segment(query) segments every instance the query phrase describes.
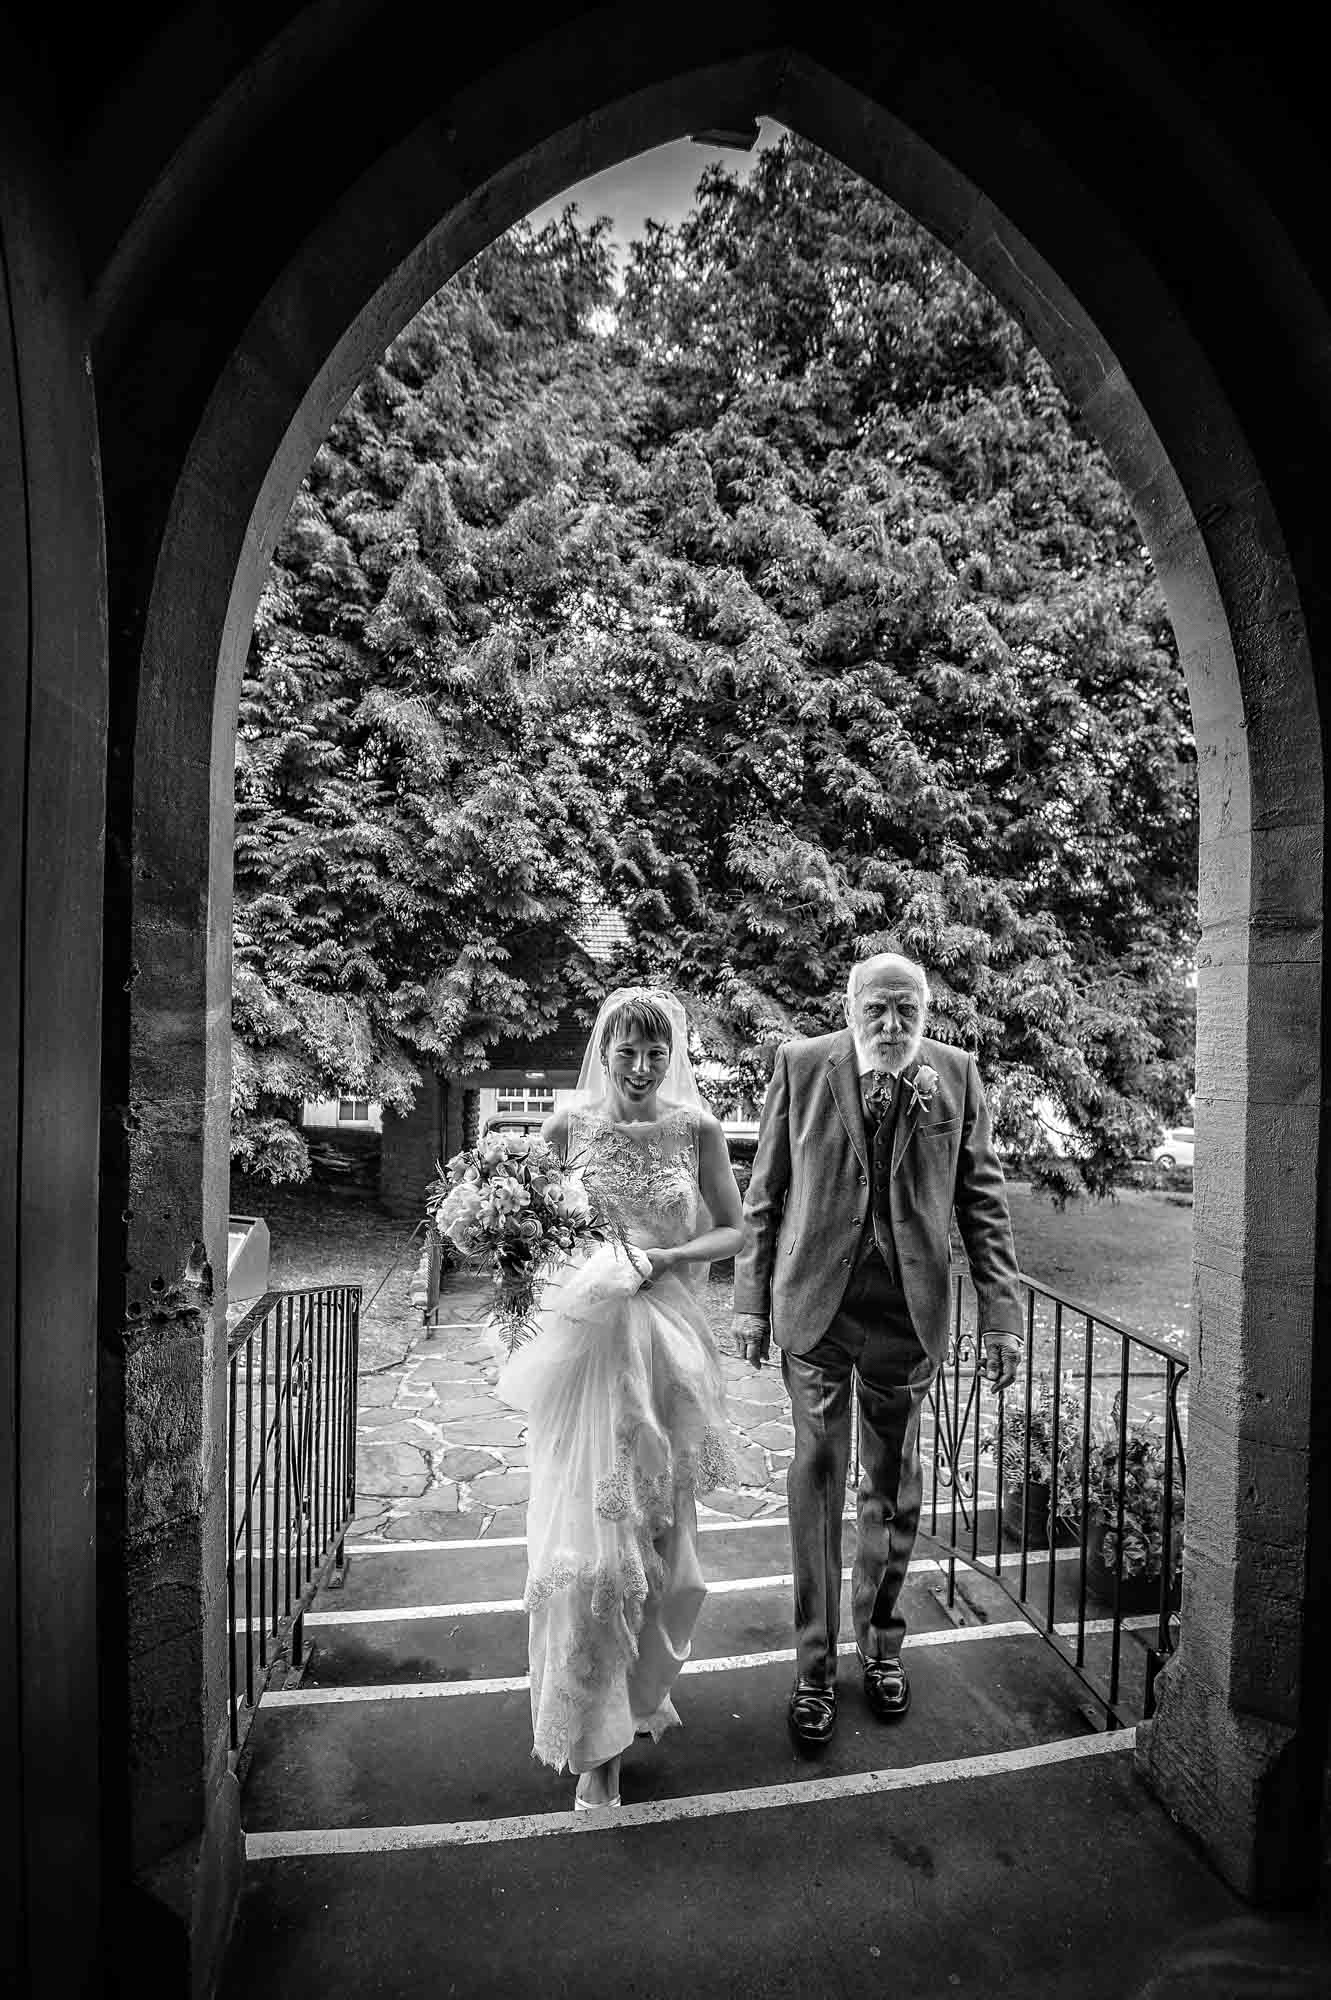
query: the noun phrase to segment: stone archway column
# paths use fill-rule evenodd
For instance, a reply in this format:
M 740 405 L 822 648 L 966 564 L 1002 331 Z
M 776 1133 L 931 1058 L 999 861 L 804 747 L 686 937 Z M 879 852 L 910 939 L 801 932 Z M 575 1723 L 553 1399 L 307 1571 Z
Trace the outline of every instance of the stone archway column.
M 1149 544 L 1186 670 L 1198 754 L 1201 852 L 1194 1284 L 1198 1324 L 1190 1363 L 1187 1515 L 1182 1646 L 1158 1684 L 1158 1717 L 1141 1732 L 1138 1770 L 1239 1892 L 1262 1904 L 1303 1900 L 1317 1890 L 1331 1664 L 1331 1339 L 1321 1189 L 1326 1146 L 1323 997 L 1326 990 L 1324 733 L 1313 663 L 1331 625 L 1323 546 L 1305 525 L 1305 546 L 1291 548 L 1273 496 L 1277 477 L 1299 453 L 1322 474 L 1331 439 L 1306 410 L 1301 433 L 1267 440 L 1260 465 L 1204 350 L 1109 215 L 1086 203 L 1079 235 L 1062 224 L 1052 243 L 1067 257 L 1066 283 L 979 189 L 948 173 L 927 141 L 955 145 L 955 103 L 934 98 L 928 77 L 896 98 L 902 122 L 866 109 L 863 98 L 798 56 L 784 70 L 778 113 L 896 198 L 954 249 L 1026 327 L 1106 452 Z M 987 163 L 982 120 L 968 125 L 979 166 Z M 1028 186 L 1017 189 L 1016 211 L 1038 206 Z
M 1320 472 L 1330 454 L 1314 392 L 1326 351 L 1325 307 L 1290 316 L 1298 272 L 1245 194 L 1236 156 L 1194 186 L 1167 175 L 1125 192 L 1138 168 L 1115 153 L 1124 128 L 1160 136 L 1189 159 L 1167 74 L 1130 70 L 1117 95 L 1074 40 L 1058 62 L 1053 15 L 1040 28 L 1058 86 L 1049 89 L 1001 22 L 987 51 L 922 16 L 789 12 L 790 32 L 822 43 L 845 88 L 774 42 L 770 9 L 738 5 L 663 16 L 649 34 L 621 8 L 559 15 L 540 47 L 497 27 L 483 67 L 465 78 L 283 247 L 272 214 L 262 299 L 250 297 L 252 218 L 200 232 L 208 258 L 165 265 L 199 323 L 135 350 L 126 396 L 104 381 L 105 410 L 125 409 L 115 504 L 126 650 L 141 619 L 143 711 L 131 760 L 137 790 L 132 852 L 134 1080 L 125 1105 L 136 1165 L 129 1249 L 145 1412 L 172 1439 L 151 1504 L 136 1519 L 147 1624 L 194 1693 L 155 1707 L 143 1673 L 133 1723 L 143 1758 L 135 1825 L 184 1884 L 203 1819 L 220 1826 L 231 1808 L 218 1772 L 220 1617 L 215 1595 L 221 1375 L 195 1242 L 221 1245 L 226 1157 L 218 1133 L 225 1064 L 229 729 L 262 569 L 292 495 L 329 419 L 387 338 L 466 257 L 541 198 L 644 145 L 761 112 L 784 117 L 912 209 L 1019 315 L 1114 458 L 1148 531 L 1188 668 L 1201 750 L 1206 849 L 1198 1227 L 1201 1328 L 1195 1355 L 1185 1641 L 1143 1745 L 1143 1768 L 1241 1888 L 1269 1894 L 1277 1872 L 1261 1858 L 1284 1813 L 1307 1854 L 1309 1775 L 1320 1755 L 1310 1710 L 1323 1700 L 1326 1482 L 1313 1448 L 1319 1414 L 1314 1299 L 1320 1243 L 1322 740 L 1310 655 L 1326 653 L 1326 613 L 1308 640 L 1322 572 Z M 160 361 L 211 351 L 210 303 L 225 320 L 242 300 L 250 313 L 206 384 L 181 367 L 192 431 L 154 489 L 137 429 L 172 431 Z M 1224 345 L 1229 261 L 1211 271 L 1193 239 L 1214 220 L 1222 188 L 1226 248 L 1242 247 L 1253 293 L 1272 304 L 1238 362 Z M 1284 482 L 1283 523 L 1309 523 L 1294 573 L 1270 494 Z M 179 1585 L 154 1559 L 154 1525 L 180 1541 Z M 162 516 L 145 522 L 144 487 Z
M 125 1148 L 130 1195 L 122 1226 L 119 1428 L 124 1460 L 124 1532 L 118 1595 L 125 1650 L 124 1701 L 129 1733 L 128 1834 L 134 1917 L 145 1967 L 174 1991 L 207 1991 L 231 1921 L 243 1861 L 239 1787 L 229 1755 L 227 1561 L 226 1273 L 229 1197 L 229 1005 L 231 944 L 229 891 L 235 704 L 218 716 L 190 713 L 186 699 L 140 702 L 130 755 L 141 780 L 130 806 L 132 868 L 118 851 L 114 887 L 131 913 L 124 985 L 130 999 L 128 1055 L 113 1116 Z M 184 650 L 190 618 L 179 605 L 156 627 L 160 645 Z M 193 760 L 208 774 L 207 811 L 200 811 Z
M 1326 1430 L 1331 1367 L 1319 1274 L 1320 1170 L 1326 1144 L 1323 1053 L 1326 938 L 1322 910 L 1325 813 L 1321 730 L 1309 709 L 1305 614 L 1318 608 L 1273 536 L 1241 545 L 1242 517 L 1224 509 L 1210 533 L 1231 594 L 1227 640 L 1248 664 L 1245 712 L 1208 709 L 1207 679 L 1193 676 L 1194 721 L 1201 754 L 1194 1291 L 1197 1316 L 1188 1377 L 1187 1492 L 1181 1646 L 1157 1682 L 1157 1715 L 1138 1732 L 1138 1771 L 1242 1895 L 1262 1905 L 1298 1904 L 1317 1896 L 1322 1865 L 1321 1819 L 1326 1758 L 1331 1519 Z
M 106 603 L 98 450 L 79 259 L 59 177 L 27 119 L 35 102 L 6 31 L 0 35 L 0 561 L 0 1765 L 7 1897 L 0 1935 L 0 1988 L 70 1997 L 98 1992 L 103 1922 L 119 1856 L 102 1854 L 103 1825 L 114 1818 L 104 1781 L 124 1759 L 123 1733 L 102 1734 L 101 1679 L 105 1641 L 98 1629 L 96 1406 L 101 1003 L 107 701 Z

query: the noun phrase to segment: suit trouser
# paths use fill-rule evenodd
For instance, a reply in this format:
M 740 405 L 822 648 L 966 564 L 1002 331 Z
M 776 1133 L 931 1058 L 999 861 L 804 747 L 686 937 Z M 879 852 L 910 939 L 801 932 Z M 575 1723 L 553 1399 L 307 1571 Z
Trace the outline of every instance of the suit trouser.
M 903 1295 L 872 1243 L 859 1258 L 838 1315 L 817 1345 L 801 1357 L 782 1352 L 783 1373 L 791 1399 L 796 1446 L 787 1481 L 794 1584 L 797 1676 L 819 1686 L 835 1682 L 841 1589 L 842 1518 L 850 1447 L 851 1374 L 857 1378 L 860 1452 L 856 1548 L 851 1597 L 854 1634 L 862 1658 L 899 1658 L 906 1626 L 896 1607 L 916 1539 L 923 1488 L 919 1443 L 921 1410 L 937 1370 L 914 1331 Z

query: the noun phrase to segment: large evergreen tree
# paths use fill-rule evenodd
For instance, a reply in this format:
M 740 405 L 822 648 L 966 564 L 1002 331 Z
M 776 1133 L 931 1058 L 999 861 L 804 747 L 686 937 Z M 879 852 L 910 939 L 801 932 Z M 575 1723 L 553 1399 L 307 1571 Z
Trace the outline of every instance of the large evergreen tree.
M 713 169 L 679 230 L 649 228 L 614 299 L 600 229 L 514 233 L 409 327 L 321 453 L 285 538 L 257 631 L 241 775 L 238 1020 L 243 1106 L 259 1117 L 278 1086 L 349 1088 L 345 1038 L 311 1049 L 311 1023 L 353 1019 L 369 1061 L 356 1086 L 401 1097 L 413 1056 L 464 1065 L 497 1028 L 530 1025 L 571 994 L 567 937 L 581 891 L 595 885 L 629 919 L 636 968 L 679 984 L 715 1046 L 756 1067 L 777 1036 L 829 1026 L 852 958 L 897 943 L 934 969 L 936 1030 L 980 1051 L 1006 1136 L 1038 1151 L 1040 1102 L 1062 1105 L 1087 1146 L 1062 1183 L 1101 1187 L 1188 1090 L 1195 819 L 1192 751 L 1173 640 L 1130 511 L 1098 451 L 1009 317 L 925 232 L 813 148 L 789 139 L 760 156 L 747 183 Z
M 305 1148 L 292 1120 L 300 1100 L 330 1094 L 370 1096 L 407 1109 L 423 1062 L 447 1069 L 475 1061 L 497 1031 L 540 1033 L 584 988 L 592 970 L 569 940 L 611 852 L 602 799 L 582 766 L 577 699 L 567 700 L 549 643 L 564 614 L 555 580 L 573 493 L 586 489 L 607 413 L 590 318 L 610 297 L 611 264 L 602 228 L 583 233 L 570 221 L 498 243 L 415 319 L 356 394 L 318 455 L 283 533 L 260 605 L 241 703 L 236 786 L 233 1155 L 275 1178 L 307 1172 Z

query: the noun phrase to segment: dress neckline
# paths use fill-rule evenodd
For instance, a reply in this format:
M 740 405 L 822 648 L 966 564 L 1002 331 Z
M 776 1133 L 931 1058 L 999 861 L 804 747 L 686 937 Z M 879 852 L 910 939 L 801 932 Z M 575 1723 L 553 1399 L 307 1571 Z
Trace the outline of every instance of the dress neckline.
M 681 1118 L 687 1120 L 690 1114 L 687 1106 L 673 1105 L 658 1115 L 656 1119 L 627 1122 L 614 1120 L 588 1107 L 580 1107 L 575 1110 L 574 1115 L 599 1125 L 611 1132 L 624 1136 L 631 1136 L 636 1130 L 648 1135 L 655 1135 L 672 1122 Z

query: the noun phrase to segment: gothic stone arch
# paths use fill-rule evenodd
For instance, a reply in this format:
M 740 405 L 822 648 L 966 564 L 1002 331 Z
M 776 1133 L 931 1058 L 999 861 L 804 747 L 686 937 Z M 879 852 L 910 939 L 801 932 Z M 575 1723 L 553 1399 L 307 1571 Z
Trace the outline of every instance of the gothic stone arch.
M 126 1573 L 134 1775 L 126 1806 L 135 1870 L 198 1931 L 219 1924 L 235 1853 L 235 1794 L 224 1772 L 222 1342 L 207 1308 L 203 1253 L 224 1243 L 232 750 L 240 674 L 263 569 L 305 467 L 359 376 L 415 309 L 497 231 L 581 176 L 662 141 L 767 113 L 823 145 L 912 212 L 954 249 L 1024 323 L 1099 436 L 1131 497 L 1165 589 L 1188 675 L 1201 762 L 1202 840 L 1196 1287 L 1184 1644 L 1140 1752 L 1141 1771 L 1246 1894 L 1299 1893 L 1314 1866 L 1325 1722 L 1326 1465 L 1317 1452 L 1313 1325 L 1327 1314 L 1322 1228 L 1323 748 L 1313 655 L 1328 609 L 1316 537 L 1318 452 L 1326 446 L 1324 313 L 1256 188 L 1167 66 L 1108 6 L 1014 26 L 967 7 L 936 24 L 836 4 L 816 10 L 721 1 L 644 21 L 631 10 L 550 8 L 541 41 L 515 45 L 511 23 L 450 41 L 435 8 L 395 13 L 397 95 L 368 112 L 360 87 L 374 51 L 356 9 L 297 11 L 260 59 L 221 66 L 209 116 L 191 111 L 147 201 L 117 188 L 107 140 L 105 188 L 86 183 L 106 245 L 95 294 L 112 611 L 114 880 L 131 917 L 108 942 L 126 1143 L 103 1215 L 113 1231 L 127 1183 L 128 1457 L 152 1473 L 130 1484 Z M 123 92 L 107 130 L 122 135 L 153 106 L 148 64 L 140 97 Z M 165 1646 L 177 1663 L 165 1690 L 136 1664 Z M 349 106 L 345 147 L 328 148 L 326 105 Z M 338 184 L 311 187 L 297 164 L 314 152 Z

